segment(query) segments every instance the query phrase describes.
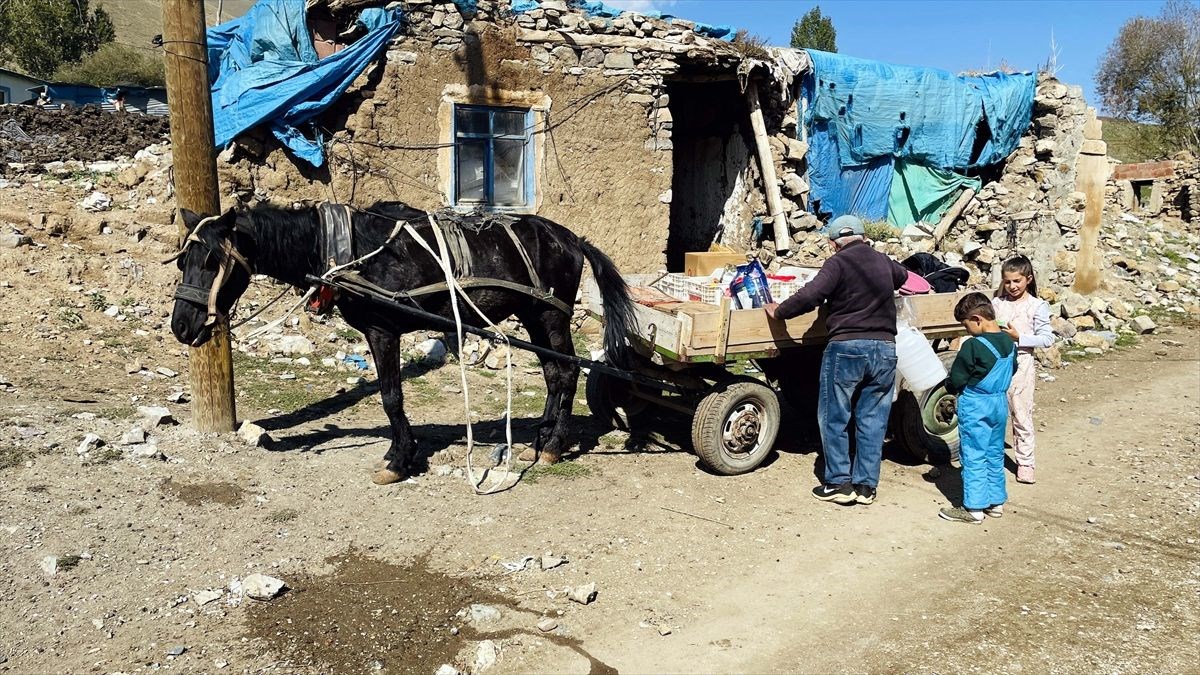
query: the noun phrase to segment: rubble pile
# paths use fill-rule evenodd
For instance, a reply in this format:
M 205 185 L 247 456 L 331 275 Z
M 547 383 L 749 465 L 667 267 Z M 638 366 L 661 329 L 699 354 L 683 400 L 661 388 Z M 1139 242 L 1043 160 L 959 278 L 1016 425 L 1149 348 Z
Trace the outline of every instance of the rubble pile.
M 131 157 L 144 148 L 165 141 L 170 130 L 167 118 L 136 113 L 107 112 L 96 106 L 70 107 L 59 110 L 42 110 L 32 106 L 9 105 L 0 109 L 0 167 L 8 166 L 6 173 L 19 172 L 28 166 L 57 161 L 75 160 L 85 162 L 109 161 L 122 157 Z

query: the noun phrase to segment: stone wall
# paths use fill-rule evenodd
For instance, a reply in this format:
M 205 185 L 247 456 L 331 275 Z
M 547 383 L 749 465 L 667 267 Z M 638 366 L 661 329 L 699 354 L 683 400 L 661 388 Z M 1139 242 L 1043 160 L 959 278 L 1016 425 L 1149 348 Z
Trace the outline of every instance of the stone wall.
M 1161 199 L 1162 213 L 1170 217 L 1178 218 L 1200 228 L 1200 160 L 1187 151 L 1174 155 L 1175 171 L 1173 176 L 1155 182 L 1154 188 L 1161 191 Z

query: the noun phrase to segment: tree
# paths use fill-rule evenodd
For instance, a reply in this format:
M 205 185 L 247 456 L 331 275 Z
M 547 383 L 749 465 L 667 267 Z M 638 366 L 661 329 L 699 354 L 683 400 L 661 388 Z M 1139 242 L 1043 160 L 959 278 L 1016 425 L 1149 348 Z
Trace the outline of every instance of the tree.
M 1200 6 L 1187 0 L 1168 0 L 1157 18 L 1136 17 L 1126 22 L 1102 59 L 1096 75 L 1096 82 L 1103 106 L 1119 119 L 1156 125 L 1163 141 L 1170 147 L 1200 151 Z
M 10 60 L 35 77 L 49 78 L 61 64 L 80 60 L 115 38 L 115 30 L 110 17 L 102 8 L 90 9 L 90 0 L 0 0 L 0 60 Z
M 147 54 L 130 47 L 115 43 L 108 43 L 101 46 L 97 51 L 78 62 L 65 64 L 55 71 L 53 79 L 60 82 L 87 84 L 99 87 L 111 87 L 118 84 L 128 84 L 146 86 L 165 86 L 165 68 L 163 59 L 156 53 Z
M 822 14 L 818 5 L 809 10 L 803 17 L 794 24 L 790 43 L 792 48 L 801 49 L 812 49 L 829 52 L 837 52 L 836 39 L 836 30 L 833 25 L 831 18 Z

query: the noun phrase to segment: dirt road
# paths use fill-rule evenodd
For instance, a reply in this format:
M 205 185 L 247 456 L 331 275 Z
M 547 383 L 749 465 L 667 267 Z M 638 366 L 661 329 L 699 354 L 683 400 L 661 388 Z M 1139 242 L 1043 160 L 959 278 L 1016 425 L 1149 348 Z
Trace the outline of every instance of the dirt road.
M 173 242 L 105 228 L 0 251 L 0 462 L 0 672 L 408 672 L 429 675 L 445 663 L 470 672 L 717 672 L 1200 671 L 1200 452 L 1200 330 L 1167 327 L 1135 347 L 1053 373 L 1058 380 L 1039 384 L 1039 484 L 1010 486 L 1012 505 L 1004 518 L 976 527 L 940 522 L 934 514 L 956 491 L 954 470 L 937 477 L 893 453 L 885 464 L 879 500 L 870 507 L 837 508 L 810 498 L 817 446 L 786 428 L 781 452 L 756 472 L 735 479 L 710 475 L 670 440 L 686 438 L 686 428 L 663 427 L 666 443 L 652 443 L 598 430 L 580 401 L 572 424 L 584 453 L 552 470 L 535 470 L 517 489 L 491 497 L 473 497 L 462 476 L 463 431 L 457 368 L 407 368 L 405 403 L 432 469 L 409 482 L 383 488 L 370 484 L 370 467 L 386 449 L 386 422 L 370 372 L 361 383 L 335 354 L 354 351 L 359 337 L 333 323 L 307 327 L 315 352 L 302 358 L 236 354 L 239 414 L 259 422 L 276 438 L 268 449 L 250 447 L 232 435 L 207 437 L 180 425 L 151 428 L 147 443 L 120 442 L 142 420 L 136 406 L 165 404 L 178 419 L 189 418 L 188 404 L 168 401 L 184 387 L 186 355 L 165 326 L 174 271 L 157 265 Z M 488 446 L 502 438 L 503 378 L 483 367 L 469 373 L 478 437 Z M 516 380 L 517 441 L 528 442 L 544 396 L 534 361 L 522 354 Z M 244 580 L 254 572 L 281 578 L 289 590 L 269 602 L 243 598 Z M 598 595 L 585 606 L 564 593 L 592 583 Z M 245 303 L 270 299 L 277 289 L 255 285 Z M 89 432 L 106 444 L 78 452 Z M 541 570 L 545 552 L 568 562 Z M 501 563 L 528 562 L 513 573 Z

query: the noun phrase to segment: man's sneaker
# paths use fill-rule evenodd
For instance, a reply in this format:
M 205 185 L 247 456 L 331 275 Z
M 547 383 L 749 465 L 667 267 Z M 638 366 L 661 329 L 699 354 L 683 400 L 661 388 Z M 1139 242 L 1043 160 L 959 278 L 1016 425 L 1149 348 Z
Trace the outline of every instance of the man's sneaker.
M 1035 477 L 1034 466 L 1020 465 L 1017 470 L 1017 475 L 1016 479 L 1018 483 L 1032 484 L 1036 482 Z
M 866 505 L 872 504 L 875 500 L 877 491 L 876 488 L 863 484 L 854 485 L 854 489 L 856 497 L 856 503 Z
M 999 518 L 1003 516 L 1003 506 L 1002 504 L 996 505 L 983 509 L 983 513 L 990 517 Z
M 939 517 L 946 520 L 954 522 L 960 522 L 970 524 L 979 524 L 984 518 L 983 513 L 979 511 L 971 511 L 961 507 L 956 507 L 952 508 L 943 508 L 939 510 Z
M 819 500 L 824 501 L 831 501 L 835 503 L 844 505 L 854 503 L 856 499 L 855 492 L 851 484 L 848 482 L 840 485 L 824 484 L 816 486 L 812 491 L 813 496 Z

